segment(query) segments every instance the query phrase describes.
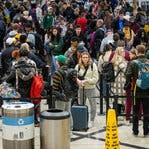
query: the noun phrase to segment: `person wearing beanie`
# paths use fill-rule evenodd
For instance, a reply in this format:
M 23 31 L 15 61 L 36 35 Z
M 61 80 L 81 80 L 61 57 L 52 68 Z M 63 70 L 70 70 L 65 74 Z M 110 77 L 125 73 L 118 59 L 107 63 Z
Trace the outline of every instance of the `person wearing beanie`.
M 71 112 L 71 98 L 73 97 L 66 97 L 66 95 L 64 93 L 64 84 L 65 86 L 64 82 L 65 78 L 66 77 L 64 73 L 68 70 L 67 63 L 67 59 L 64 55 L 60 55 L 55 57 L 56 59 L 56 63 L 58 67 L 58 68 L 55 72 L 52 79 L 53 79 L 52 96 L 52 100 L 54 101 L 52 101 L 55 106 L 55 108 L 68 111 Z M 70 126 L 72 129 L 72 116 L 71 119 L 71 126 Z

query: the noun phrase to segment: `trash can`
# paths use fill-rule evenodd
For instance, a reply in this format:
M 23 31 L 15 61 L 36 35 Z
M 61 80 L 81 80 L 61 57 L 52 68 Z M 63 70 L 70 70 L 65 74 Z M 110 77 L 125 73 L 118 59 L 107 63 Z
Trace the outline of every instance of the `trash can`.
M 69 112 L 60 110 L 58 109 L 51 109 L 41 112 L 40 117 L 40 141 L 41 149 L 70 149 L 70 116 Z
M 26 102 L 9 102 L 3 105 L 2 106 L 2 139 L 3 149 L 34 149 L 34 106 L 32 103 Z

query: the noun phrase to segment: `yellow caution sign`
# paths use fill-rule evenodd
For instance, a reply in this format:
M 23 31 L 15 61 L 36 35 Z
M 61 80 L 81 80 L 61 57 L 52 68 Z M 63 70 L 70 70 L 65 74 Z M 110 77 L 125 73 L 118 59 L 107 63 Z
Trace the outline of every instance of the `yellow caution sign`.
M 114 109 L 109 109 L 108 112 L 107 120 L 106 129 L 106 133 L 105 148 L 103 149 L 120 149 L 120 145 L 118 136 L 118 132 L 116 118 L 116 113 Z

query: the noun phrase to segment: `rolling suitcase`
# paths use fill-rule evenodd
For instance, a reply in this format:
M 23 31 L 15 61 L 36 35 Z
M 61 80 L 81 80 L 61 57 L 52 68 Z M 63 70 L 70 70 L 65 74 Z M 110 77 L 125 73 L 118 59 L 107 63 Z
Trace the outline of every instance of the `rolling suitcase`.
M 84 103 L 84 97 L 85 99 L 84 92 L 84 86 L 83 89 L 83 105 L 73 105 L 71 108 L 71 112 L 73 120 L 73 131 L 85 131 L 83 130 L 87 131 L 88 127 L 88 116 L 89 118 L 88 109 L 88 105 L 87 107 Z

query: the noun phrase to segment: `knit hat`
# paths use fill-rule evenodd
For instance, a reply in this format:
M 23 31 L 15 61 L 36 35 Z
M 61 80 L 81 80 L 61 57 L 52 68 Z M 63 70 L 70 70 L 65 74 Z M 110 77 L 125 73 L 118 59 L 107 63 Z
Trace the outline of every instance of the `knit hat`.
M 65 64 L 67 60 L 67 59 L 64 55 L 60 55 L 55 57 L 58 62 L 62 64 Z

